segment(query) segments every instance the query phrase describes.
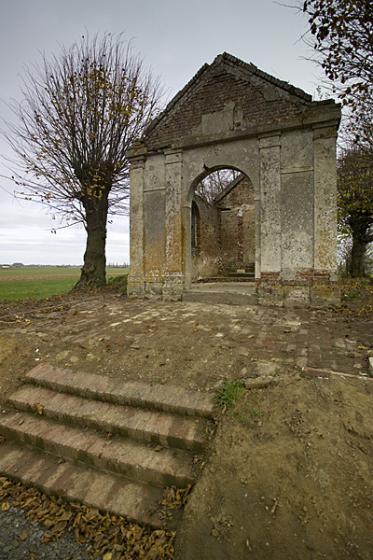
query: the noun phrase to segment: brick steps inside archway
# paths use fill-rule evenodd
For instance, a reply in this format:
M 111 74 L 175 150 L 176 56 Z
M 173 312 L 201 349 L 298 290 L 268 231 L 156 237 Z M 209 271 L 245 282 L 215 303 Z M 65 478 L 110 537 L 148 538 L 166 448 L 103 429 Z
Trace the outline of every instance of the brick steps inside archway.
M 102 509 L 123 515 L 136 521 L 157 527 L 162 525 L 159 504 L 162 498 L 163 488 L 167 486 L 186 487 L 195 481 L 195 456 L 203 452 L 212 428 L 213 398 L 203 393 L 187 391 L 176 387 L 129 382 L 125 384 L 118 379 L 55 368 L 46 364 L 37 366 L 26 375 L 26 383 L 8 398 L 8 410 L 0 418 L 0 432 L 7 438 L 0 448 L 0 474 L 37 487 L 48 493 L 52 493 Z

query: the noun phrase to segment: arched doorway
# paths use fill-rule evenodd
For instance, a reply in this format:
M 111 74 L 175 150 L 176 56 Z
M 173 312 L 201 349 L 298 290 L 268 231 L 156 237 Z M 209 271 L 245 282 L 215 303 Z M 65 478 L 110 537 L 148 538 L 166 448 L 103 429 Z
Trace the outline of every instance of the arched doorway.
M 237 169 L 223 167 L 205 174 L 193 182 L 190 194 L 191 200 L 190 210 L 191 214 L 190 223 L 191 230 L 190 243 L 190 258 L 185 261 L 190 263 L 191 268 L 190 275 L 192 282 L 248 280 L 255 278 L 255 213 L 254 187 L 248 176 Z

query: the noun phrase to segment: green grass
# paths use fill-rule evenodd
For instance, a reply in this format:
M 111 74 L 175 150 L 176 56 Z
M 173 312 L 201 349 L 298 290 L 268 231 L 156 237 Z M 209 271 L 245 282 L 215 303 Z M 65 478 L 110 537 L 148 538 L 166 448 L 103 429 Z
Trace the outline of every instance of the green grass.
M 235 404 L 235 403 L 244 392 L 244 387 L 242 382 L 236 381 L 226 381 L 223 388 L 217 396 L 217 401 L 221 406 L 230 407 Z
M 43 299 L 55 295 L 60 295 L 69 292 L 78 280 L 80 275 L 80 267 L 50 267 L 27 267 L 0 269 L 0 301 L 18 301 L 28 299 Z M 120 268 L 109 268 L 107 270 L 107 279 L 128 273 L 128 269 Z

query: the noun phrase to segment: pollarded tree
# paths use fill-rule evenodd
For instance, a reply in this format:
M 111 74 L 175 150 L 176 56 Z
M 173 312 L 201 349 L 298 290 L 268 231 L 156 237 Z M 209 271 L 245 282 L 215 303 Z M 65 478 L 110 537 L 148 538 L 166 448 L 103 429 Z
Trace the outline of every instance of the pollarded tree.
M 349 275 L 353 277 L 359 277 L 364 275 L 364 259 L 368 244 L 373 242 L 373 157 L 356 147 L 343 150 L 338 160 L 338 199 L 339 221 L 342 231 L 350 235 L 352 239 L 351 255 L 348 262 L 349 268 Z
M 149 73 L 144 73 L 142 61 L 121 38 L 106 34 L 102 38 L 96 37 L 92 40 L 85 38 L 49 61 L 45 57 L 40 70 L 28 72 L 24 81 L 23 100 L 12 107 L 16 117 L 16 124 L 11 125 L 8 139 L 18 157 L 19 166 L 14 178 L 21 196 L 46 203 L 69 223 L 83 222 L 87 233 L 87 240 L 83 266 L 78 286 L 99 286 L 105 283 L 105 251 L 108 214 L 123 211 L 127 204 L 129 193 L 129 168 L 126 154 L 129 147 L 140 135 L 157 110 L 159 89 Z

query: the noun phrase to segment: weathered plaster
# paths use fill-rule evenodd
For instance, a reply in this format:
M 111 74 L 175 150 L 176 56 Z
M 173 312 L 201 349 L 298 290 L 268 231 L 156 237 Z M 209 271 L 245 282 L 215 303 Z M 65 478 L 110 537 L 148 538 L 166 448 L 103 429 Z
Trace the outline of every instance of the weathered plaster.
M 165 154 L 165 170 L 166 192 L 165 212 L 166 252 L 166 272 L 164 288 L 164 294 L 168 293 L 170 296 L 182 294 L 184 282 L 183 273 L 183 245 L 181 200 L 182 180 L 182 163 L 183 153 L 179 150 L 168 150 Z
M 282 257 L 281 267 L 283 279 L 288 280 L 296 278 L 297 271 L 304 269 L 308 270 L 313 267 L 313 251 L 314 247 L 313 238 L 313 205 L 314 201 L 313 184 L 313 171 L 308 172 L 290 173 L 281 176 L 281 230 L 280 234 Z
M 337 222 L 336 202 L 337 192 L 336 165 L 336 131 L 335 127 L 314 129 L 314 210 L 315 214 L 314 225 L 314 237 L 315 243 L 314 266 L 315 270 L 329 272 L 332 280 L 336 278 L 336 264 L 337 242 L 336 234 Z
M 144 197 L 144 157 L 132 159 L 130 173 L 131 194 L 130 203 L 130 255 L 131 267 L 128 282 L 128 292 L 134 295 L 139 295 L 144 293 Z
M 260 138 L 260 192 L 261 196 L 260 200 L 261 246 L 261 272 L 279 272 L 281 269 L 281 188 L 280 165 L 281 148 L 279 136 Z

